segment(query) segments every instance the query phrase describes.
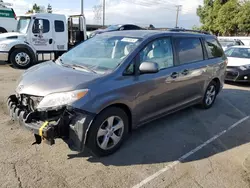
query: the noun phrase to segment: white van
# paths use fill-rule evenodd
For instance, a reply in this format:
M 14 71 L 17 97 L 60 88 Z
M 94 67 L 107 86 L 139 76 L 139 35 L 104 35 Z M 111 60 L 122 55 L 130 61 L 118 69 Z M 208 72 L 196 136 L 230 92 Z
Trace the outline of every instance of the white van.
M 74 46 L 87 39 L 86 30 L 86 26 L 85 17 L 82 15 L 74 15 L 67 17 L 65 15 L 45 13 L 36 13 L 30 15 L 20 16 L 18 22 L 16 32 L 8 33 L 4 33 L 0 34 L 0 61 L 9 61 L 13 65 L 18 68 L 26 68 L 38 62 L 50 60 L 54 60 Z
M 0 33 L 12 32 L 16 30 L 17 25 L 17 21 L 15 13 L 13 9 L 12 8 L 8 8 L 6 7 L 0 6 Z

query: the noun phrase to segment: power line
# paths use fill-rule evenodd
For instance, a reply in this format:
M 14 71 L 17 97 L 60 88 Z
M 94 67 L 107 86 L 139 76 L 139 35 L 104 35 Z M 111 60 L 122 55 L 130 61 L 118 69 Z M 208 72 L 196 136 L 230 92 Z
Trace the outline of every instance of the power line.
M 154 6 L 156 5 L 158 4 L 156 4 L 152 2 L 152 3 L 138 2 L 134 2 L 130 0 L 121 0 L 122 2 L 131 3 L 136 5 L 143 6 L 149 8 Z M 175 11 L 175 10 L 170 8 L 164 7 L 160 7 L 160 9 L 165 9 L 173 11 Z

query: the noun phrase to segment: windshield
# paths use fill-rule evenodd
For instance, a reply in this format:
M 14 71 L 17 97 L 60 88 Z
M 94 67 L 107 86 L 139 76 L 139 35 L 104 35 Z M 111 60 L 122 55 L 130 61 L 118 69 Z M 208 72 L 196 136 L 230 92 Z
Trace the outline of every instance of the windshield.
M 112 25 L 108 27 L 107 30 L 117 30 L 122 26 L 120 25 Z
M 227 50 L 226 49 L 225 53 L 227 57 L 231 57 L 242 58 L 250 58 L 250 48 L 231 48 Z
M 236 45 L 242 45 L 242 43 L 238 41 L 219 41 L 221 45 L 221 46 L 226 47 L 228 47 Z
M 17 32 L 19 32 L 25 34 L 27 31 L 31 18 L 29 17 L 20 17 L 20 18 L 17 25 Z
M 79 65 L 86 68 L 86 70 L 89 69 L 97 73 L 103 74 L 107 72 L 113 71 L 123 60 L 126 57 L 139 45 L 142 39 L 133 37 L 113 36 L 99 35 L 95 37 L 90 39 L 89 39 L 62 55 L 60 59 L 63 65 L 70 65 L 74 66 L 74 64 L 79 66 Z

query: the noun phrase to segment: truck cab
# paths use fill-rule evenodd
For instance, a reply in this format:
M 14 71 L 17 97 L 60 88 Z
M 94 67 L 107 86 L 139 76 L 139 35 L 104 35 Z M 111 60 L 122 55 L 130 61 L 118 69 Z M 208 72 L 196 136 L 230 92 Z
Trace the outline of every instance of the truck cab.
M 34 64 L 38 62 L 50 60 L 54 60 L 68 50 L 81 42 L 87 39 L 86 30 L 86 24 L 85 19 L 83 15 L 77 15 L 66 17 L 65 15 L 44 13 L 36 13 L 38 14 L 27 15 L 19 17 L 16 32 L 10 33 L 0 34 L 0 61 L 8 61 L 18 68 L 27 68 Z

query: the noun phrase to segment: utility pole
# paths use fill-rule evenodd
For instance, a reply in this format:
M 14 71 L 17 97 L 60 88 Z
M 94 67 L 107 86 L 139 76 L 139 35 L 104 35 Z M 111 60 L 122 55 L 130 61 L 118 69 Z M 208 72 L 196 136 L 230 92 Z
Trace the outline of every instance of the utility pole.
M 176 26 L 175 26 L 177 29 L 178 25 L 179 13 L 181 10 L 182 5 L 176 5 L 177 9 L 176 20 Z
M 84 0 L 81 0 L 81 15 L 84 15 Z
M 103 28 L 105 25 L 105 0 L 103 0 Z

